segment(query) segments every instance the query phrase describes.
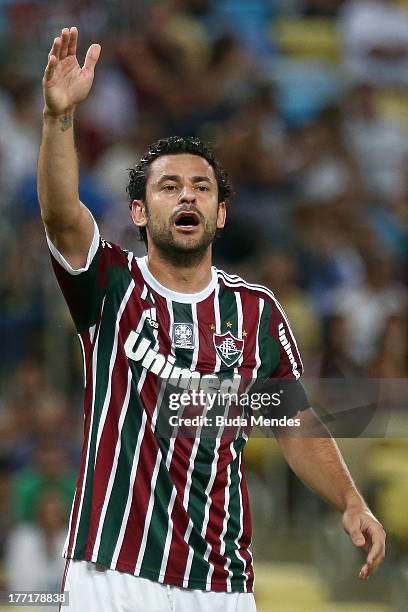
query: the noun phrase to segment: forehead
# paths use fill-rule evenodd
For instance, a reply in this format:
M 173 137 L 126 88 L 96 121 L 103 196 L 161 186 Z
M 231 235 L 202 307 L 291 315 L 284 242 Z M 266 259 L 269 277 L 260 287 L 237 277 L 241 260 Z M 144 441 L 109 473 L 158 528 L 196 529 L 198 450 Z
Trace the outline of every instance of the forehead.
M 165 175 L 175 175 L 185 178 L 197 176 L 204 176 L 216 183 L 215 174 L 213 168 L 206 159 L 200 156 L 192 154 L 186 154 L 181 154 L 165 155 L 156 159 L 150 166 L 148 177 L 148 182 L 157 182 Z

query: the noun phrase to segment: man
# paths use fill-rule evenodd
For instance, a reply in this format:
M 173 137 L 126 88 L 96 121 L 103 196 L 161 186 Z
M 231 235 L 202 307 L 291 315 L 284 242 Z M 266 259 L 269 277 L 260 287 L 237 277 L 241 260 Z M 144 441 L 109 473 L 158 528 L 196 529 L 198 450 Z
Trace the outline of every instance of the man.
M 277 435 L 287 460 L 298 476 L 343 513 L 343 524 L 356 546 L 366 547 L 368 554 L 359 576 L 366 580 L 383 560 L 385 533 L 358 493 L 333 439 L 302 436 L 307 425 L 316 421 L 298 381 L 303 367 L 287 319 L 271 292 L 211 267 L 211 251 L 216 232 L 224 227 L 230 188 L 225 174 L 209 149 L 195 139 L 170 138 L 156 143 L 130 174 L 129 190 L 132 220 L 147 241 L 148 256 L 139 259 L 117 246 L 101 240 L 95 221 L 78 196 L 78 167 L 74 144 L 73 117 L 75 106 L 88 96 L 101 46 L 91 44 L 82 69 L 76 60 L 77 30 L 70 27 L 54 40 L 43 79 L 45 104 L 43 133 L 38 172 L 39 199 L 54 269 L 76 325 L 84 357 L 85 395 L 85 434 L 81 466 L 64 551 L 67 562 L 63 586 L 69 592 L 71 610 L 126 611 L 214 610 L 255 611 L 248 496 L 241 463 L 245 431 L 234 437 L 194 435 L 165 436 L 158 434 L 161 406 L 169 405 L 167 383 L 192 391 L 234 375 L 248 380 L 273 378 L 294 382 L 286 412 L 300 420 L 298 436 Z

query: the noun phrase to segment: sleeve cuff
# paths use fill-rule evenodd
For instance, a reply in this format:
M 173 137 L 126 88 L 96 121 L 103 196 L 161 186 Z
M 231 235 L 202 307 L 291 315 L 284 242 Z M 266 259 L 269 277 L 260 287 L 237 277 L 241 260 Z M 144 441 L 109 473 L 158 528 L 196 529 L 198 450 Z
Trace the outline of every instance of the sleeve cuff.
M 279 398 L 279 403 L 275 406 L 271 401 L 270 405 L 262 406 L 259 410 L 264 417 L 273 417 L 280 418 L 284 416 L 291 417 L 297 414 L 310 408 L 310 403 L 305 390 L 302 384 L 299 380 L 285 379 L 277 379 L 271 378 L 257 383 L 251 388 L 250 396 L 255 391 L 258 395 L 263 394 L 267 394 L 272 398 L 274 395 Z
M 85 266 L 81 268 L 74 269 L 64 257 L 57 249 L 50 239 L 46 233 L 47 243 L 50 251 L 53 257 L 59 264 L 62 268 L 72 275 L 78 275 L 88 270 L 97 252 L 99 247 L 100 237 L 99 230 L 96 222 L 94 219 L 94 233 L 92 241 L 89 249 Z

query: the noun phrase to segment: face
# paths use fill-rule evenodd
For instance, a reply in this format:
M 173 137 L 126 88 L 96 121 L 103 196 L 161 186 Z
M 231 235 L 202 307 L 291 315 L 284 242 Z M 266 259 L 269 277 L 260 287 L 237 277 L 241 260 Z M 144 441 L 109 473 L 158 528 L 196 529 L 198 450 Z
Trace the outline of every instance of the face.
M 146 187 L 146 203 L 136 199 L 132 205 L 132 219 L 137 226 L 146 227 L 149 245 L 153 245 L 169 257 L 187 257 L 192 259 L 201 257 L 215 239 L 217 229 L 224 228 L 226 213 L 224 202 L 218 203 L 218 186 L 213 168 L 203 157 L 190 154 L 178 154 L 159 157 L 150 166 Z

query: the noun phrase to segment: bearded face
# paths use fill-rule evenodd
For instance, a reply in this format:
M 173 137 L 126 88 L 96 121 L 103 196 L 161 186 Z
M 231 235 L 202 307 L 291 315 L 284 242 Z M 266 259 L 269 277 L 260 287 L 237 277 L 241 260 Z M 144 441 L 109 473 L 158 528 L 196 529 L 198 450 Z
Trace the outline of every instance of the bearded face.
M 161 156 L 151 164 L 146 186 L 146 203 L 140 203 L 138 211 L 141 215 L 134 219 L 138 226 L 142 224 L 146 227 L 149 247 L 156 248 L 169 260 L 179 264 L 192 265 L 201 259 L 215 239 L 217 231 L 225 225 L 225 203 L 218 203 L 218 186 L 212 166 L 202 157 L 189 154 Z
M 192 260 L 196 260 L 200 258 L 215 239 L 217 231 L 217 220 L 218 206 L 210 218 L 205 218 L 203 214 L 196 208 L 183 208 L 179 211 L 175 211 L 168 220 L 162 219 L 155 219 L 148 213 L 147 231 L 149 240 L 161 251 L 169 258 L 180 260 L 186 258 Z M 198 231 L 192 229 L 196 227 Z

